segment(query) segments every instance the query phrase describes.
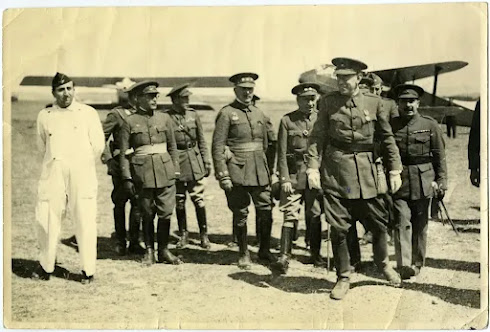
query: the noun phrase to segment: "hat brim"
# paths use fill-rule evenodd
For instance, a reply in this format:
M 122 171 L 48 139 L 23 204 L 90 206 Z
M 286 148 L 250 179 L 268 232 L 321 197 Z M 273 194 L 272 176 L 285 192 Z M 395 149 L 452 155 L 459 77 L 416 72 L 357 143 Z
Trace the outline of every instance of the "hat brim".
M 398 99 L 419 99 L 421 98 L 417 95 L 409 94 L 403 94 L 399 96 L 398 95 Z
M 339 69 L 334 71 L 334 74 L 338 76 L 339 75 L 354 75 L 358 73 L 358 72 L 352 69 Z
M 250 88 L 255 87 L 255 83 L 253 82 L 242 82 L 235 85 L 236 86 L 242 87 L 246 87 Z
M 297 94 L 297 96 L 317 96 L 315 95 L 319 94 L 314 91 L 309 91 L 305 92 Z

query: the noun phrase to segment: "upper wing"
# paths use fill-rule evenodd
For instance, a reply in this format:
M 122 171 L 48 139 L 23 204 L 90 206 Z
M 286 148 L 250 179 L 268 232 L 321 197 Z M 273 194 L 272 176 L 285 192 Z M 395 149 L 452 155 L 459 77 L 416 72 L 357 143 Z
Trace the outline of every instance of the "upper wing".
M 413 66 L 396 68 L 377 71 L 372 71 L 382 79 L 384 83 L 392 87 L 406 82 L 450 72 L 460 69 L 468 65 L 468 63 L 463 61 L 452 61 L 448 62 L 444 62 Z
M 233 87 L 232 83 L 229 81 L 227 76 L 204 76 L 202 77 L 135 77 L 131 79 L 137 82 L 145 80 L 150 80 L 158 82 L 161 87 L 171 87 L 186 83 L 192 83 L 193 87 L 209 87 L 213 88 L 226 87 Z M 116 86 L 116 84 L 128 79 L 124 77 L 71 77 L 77 86 L 92 87 Z M 52 77 L 46 76 L 25 76 L 19 85 L 23 86 L 51 86 Z

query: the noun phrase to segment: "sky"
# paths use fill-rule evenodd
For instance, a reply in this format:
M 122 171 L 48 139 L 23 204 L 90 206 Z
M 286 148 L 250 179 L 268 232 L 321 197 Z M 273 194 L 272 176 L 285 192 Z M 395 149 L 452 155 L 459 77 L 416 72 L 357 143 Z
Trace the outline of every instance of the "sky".
M 438 95 L 444 95 L 479 91 L 487 55 L 483 48 L 486 37 L 486 8 L 484 4 L 460 3 L 433 4 L 288 6 L 236 7 L 166 7 L 31 9 L 11 9 L 4 13 L 4 84 L 14 90 L 24 75 L 53 75 L 57 70 L 72 76 L 229 76 L 240 71 L 253 71 L 260 75 L 257 85 L 257 94 L 266 99 L 292 98 L 290 90 L 297 82 L 300 73 L 330 62 L 333 57 L 344 56 L 361 60 L 369 66 L 368 70 L 375 70 L 454 60 L 468 61 L 469 65 L 461 70 L 439 76 Z M 419 83 L 430 92 L 433 79 L 425 79 Z

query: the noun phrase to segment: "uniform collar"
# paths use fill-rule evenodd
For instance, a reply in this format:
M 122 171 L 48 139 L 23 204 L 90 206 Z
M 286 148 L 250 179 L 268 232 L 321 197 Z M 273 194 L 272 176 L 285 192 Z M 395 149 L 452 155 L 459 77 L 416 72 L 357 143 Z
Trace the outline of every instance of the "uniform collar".
M 299 109 L 298 108 L 297 113 L 301 115 L 301 117 L 310 119 L 310 121 L 312 117 L 316 115 L 318 111 L 316 110 L 318 109 L 315 109 L 311 111 L 308 113 L 304 112 Z
M 154 115 L 155 113 L 156 112 L 152 110 L 148 111 L 145 111 L 140 108 L 136 110 L 136 113 L 142 115 L 148 116 L 150 117 Z
M 254 106 L 251 104 L 248 105 L 244 104 L 237 99 L 235 99 L 231 105 L 233 107 L 239 109 L 243 111 L 250 111 L 250 106 Z

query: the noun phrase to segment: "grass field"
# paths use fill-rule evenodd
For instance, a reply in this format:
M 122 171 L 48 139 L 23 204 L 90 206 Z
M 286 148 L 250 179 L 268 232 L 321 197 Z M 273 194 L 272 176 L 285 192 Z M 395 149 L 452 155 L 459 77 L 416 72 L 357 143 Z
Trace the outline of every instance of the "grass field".
M 5 221 L 10 223 L 11 235 L 5 238 L 6 245 L 11 244 L 11 257 L 5 257 L 5 320 L 8 327 L 168 328 L 175 329 L 221 328 L 344 329 L 368 328 L 385 329 L 411 328 L 440 329 L 482 328 L 486 321 L 482 315 L 481 301 L 486 300 L 487 292 L 479 292 L 487 279 L 487 264 L 480 265 L 481 243 L 488 234 L 480 234 L 480 190 L 471 186 L 468 177 L 466 150 L 469 128 L 459 128 L 459 138 L 446 141 L 449 173 L 449 190 L 445 200 L 450 214 L 461 233 L 458 237 L 448 225 L 431 221 L 429 229 L 427 264 L 418 277 L 407 282 L 399 289 L 388 286 L 373 266 L 370 245 L 361 247 L 363 259 L 366 263 L 365 272 L 353 275 L 351 289 L 344 301 L 336 302 L 329 299 L 329 293 L 335 282 L 335 273 L 306 264 L 308 254 L 303 247 L 304 241 L 302 236 L 293 251 L 294 258 L 287 276 L 272 281 L 268 268 L 257 264 L 249 271 L 241 271 L 236 265 L 238 255 L 235 249 L 229 249 L 225 244 L 231 237 L 231 213 L 227 208 L 224 194 L 213 177 L 207 178 L 206 199 L 212 248 L 208 253 L 198 246 L 198 229 L 192 206 L 188 201 L 188 224 L 195 243 L 177 252 L 187 264 L 176 266 L 159 264 L 144 268 L 136 256 L 118 257 L 112 250 L 111 234 L 113 230 L 111 193 L 111 181 L 103 164 L 97 165 L 99 183 L 98 204 L 98 254 L 96 283 L 85 286 L 76 281 L 80 268 L 77 250 L 60 243 L 58 247 L 58 266 L 50 282 L 33 281 L 28 277 L 36 266 L 38 248 L 34 225 L 34 211 L 41 158 L 35 151 L 35 119 L 43 103 L 18 102 L 12 104 L 11 216 L 6 215 Z M 281 115 L 294 109 L 294 103 L 263 103 L 258 105 L 269 114 L 276 129 Z M 216 112 L 201 112 L 209 147 Z M 281 216 L 275 208 L 273 235 L 276 244 L 280 236 Z M 73 223 L 67 219 L 63 224 L 62 239 L 73 235 Z M 255 234 L 254 222 L 249 222 L 249 236 Z M 254 258 L 258 248 L 251 246 Z M 327 250 L 325 244 L 321 251 L 326 256 Z M 178 228 L 174 218 L 172 229 Z M 250 221 L 255 217 L 252 209 Z M 99 114 L 104 118 L 106 111 Z

